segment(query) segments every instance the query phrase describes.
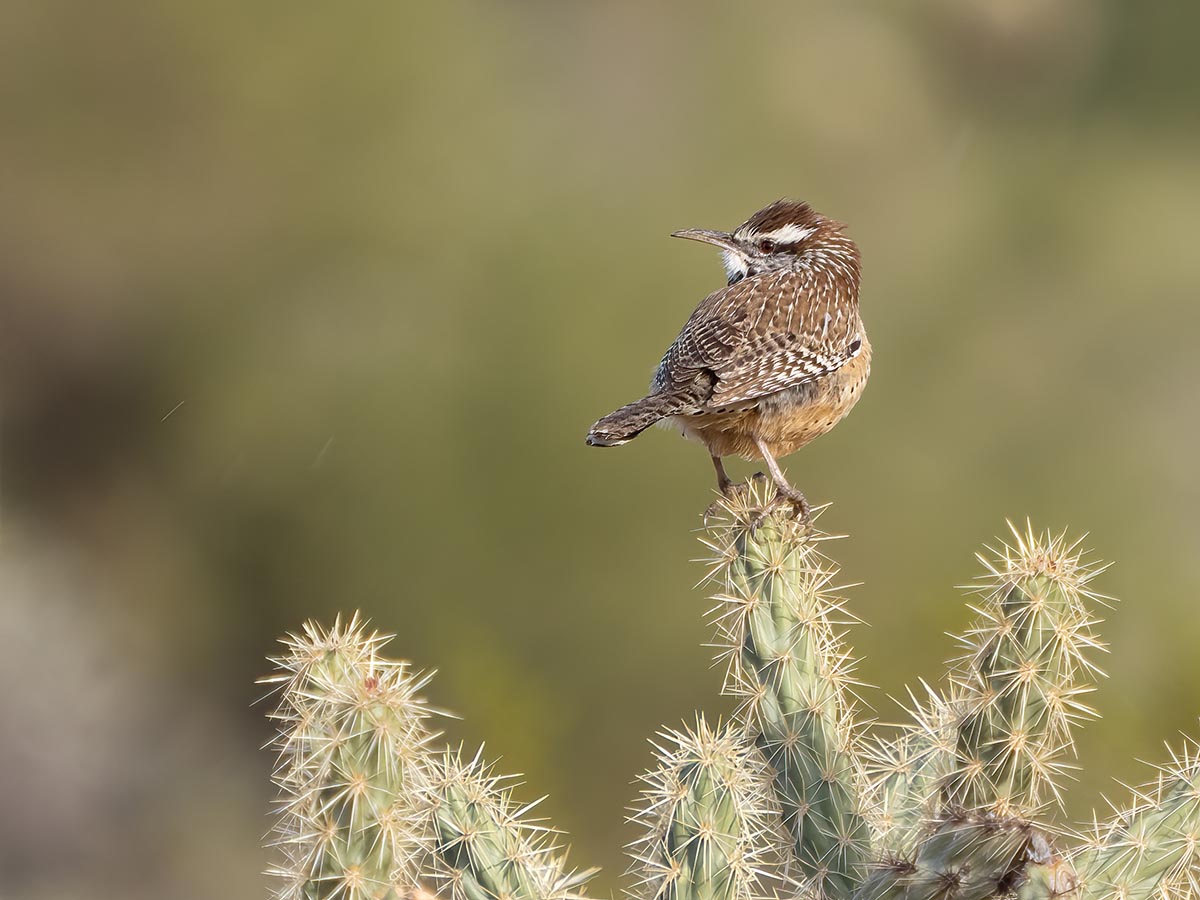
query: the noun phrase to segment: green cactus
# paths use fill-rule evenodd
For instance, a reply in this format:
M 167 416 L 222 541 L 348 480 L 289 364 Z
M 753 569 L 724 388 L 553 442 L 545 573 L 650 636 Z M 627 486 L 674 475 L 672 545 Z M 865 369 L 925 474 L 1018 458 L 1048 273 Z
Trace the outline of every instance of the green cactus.
M 1172 755 L 1171 763 L 1159 770 L 1155 782 L 1137 792 L 1135 803 L 1107 823 L 1094 825 L 1090 839 L 1069 858 L 1077 877 L 1080 900 L 1141 900 L 1152 897 L 1171 898 L 1192 898 L 1200 894 L 1200 757 L 1196 743 L 1188 741 L 1181 754 Z
M 1064 757 L 1074 752 L 1071 726 L 1096 714 L 1079 700 L 1094 688 L 1091 680 L 1100 672 L 1088 654 L 1102 648 L 1091 628 L 1095 623 L 1084 601 L 1097 599 L 1085 586 L 1103 569 L 1082 565 L 1077 544 L 1067 544 L 1064 534 L 1047 540 L 1014 531 L 1015 547 L 1004 543 L 994 562 L 980 556 L 988 571 L 976 611 L 980 618 L 960 641 L 966 653 L 951 673 L 953 704 L 964 712 L 958 727 L 956 766 L 945 786 L 948 802 L 969 809 L 988 809 L 1001 816 L 1032 816 L 1051 798 L 1061 803 L 1056 781 Z
M 910 859 L 891 856 L 877 865 L 855 893 L 859 900 L 925 900 L 932 897 L 946 896 L 961 900 L 978 900 L 1007 894 L 1019 879 L 1022 871 L 1022 855 L 1032 839 L 1030 825 L 1015 819 L 1002 819 L 989 815 L 959 813 L 946 816 L 928 825 L 926 834 Z
M 855 749 L 856 737 L 850 691 L 852 664 L 835 628 L 844 602 L 826 591 L 839 569 L 817 549 L 817 541 L 807 524 L 786 515 L 762 515 L 775 489 L 766 479 L 754 479 L 733 502 L 721 502 L 709 525 L 707 545 L 715 554 L 709 579 L 720 585 L 713 616 L 728 665 L 726 692 L 743 699 L 737 714 L 764 753 L 774 772 L 785 825 L 793 838 L 796 864 L 818 894 L 838 898 L 850 897 L 869 858 L 871 835 L 862 806 L 866 783 Z
M 591 872 L 571 873 L 544 839 L 549 830 L 524 820 L 508 789 L 476 758 L 466 763 L 448 751 L 435 755 L 430 746 L 435 736 L 426 726 L 432 711 L 419 694 L 431 676 L 414 671 L 408 663 L 384 659 L 378 652 L 392 637 L 370 632 L 356 614 L 327 630 L 312 622 L 282 640 L 288 652 L 272 660 L 280 671 L 261 681 L 275 685 L 281 700 L 272 718 L 281 724 L 274 745 L 280 755 L 273 779 L 281 792 L 271 843 L 281 858 L 268 872 L 277 879 L 278 900 L 397 900 L 418 895 L 422 881 L 440 880 L 448 884 L 454 897 L 464 900 L 570 900 Z
M 872 778 L 872 820 L 877 836 L 877 853 L 886 858 L 903 859 L 915 853 L 931 822 L 941 814 L 942 788 L 954 770 L 960 713 L 928 685 L 923 685 L 927 698 L 923 703 L 912 697 L 912 724 L 901 729 L 898 735 L 888 738 L 876 734 L 864 751 L 866 767 Z
M 635 862 L 632 870 L 638 877 L 637 896 L 659 900 L 750 900 L 765 895 L 766 886 L 776 875 L 773 870 L 779 855 L 781 833 L 778 810 L 765 763 L 753 745 L 746 741 L 740 729 L 720 728 L 715 731 L 699 718 L 695 730 L 662 732 L 663 745 L 658 745 L 658 767 L 643 777 L 642 805 L 633 818 L 644 832 L 632 846 Z
M 879 740 L 872 749 L 870 763 L 883 838 L 880 846 L 890 853 L 907 853 L 921 837 L 923 820 L 938 816 L 943 807 L 989 811 L 999 816 L 1031 817 L 1042 809 L 1048 794 L 1059 800 L 1056 783 L 1063 757 L 1073 752 L 1071 725 L 1095 714 L 1078 699 L 1093 688 L 1090 679 L 1100 673 L 1087 653 L 1100 649 L 1085 599 L 1099 599 L 1084 587 L 1102 569 L 1081 565 L 1076 546 L 1068 546 L 1063 537 L 1039 539 L 1031 532 L 1016 534 L 1015 546 L 1003 545 L 994 561 L 979 557 L 987 569 L 976 621 L 959 641 L 966 653 L 950 670 L 948 699 L 926 686 L 927 701 L 913 704 L 912 723 L 891 739 Z
M 1085 586 L 1101 570 L 1081 563 L 1077 545 L 1068 545 L 1063 536 L 1042 538 L 1014 531 L 1014 545 L 1003 544 L 994 561 L 980 557 L 987 570 L 976 610 L 978 618 L 959 641 L 966 653 L 950 670 L 948 699 L 927 687 L 928 700 L 913 710 L 913 723 L 890 740 L 878 741 L 870 752 L 881 839 L 878 845 L 889 863 L 873 875 L 868 888 L 872 896 L 910 894 L 914 881 L 927 876 L 957 877 L 966 861 L 976 888 L 961 887 L 963 896 L 1011 881 L 1013 867 L 1029 848 L 1017 835 L 1029 833 L 1027 822 L 1041 812 L 1048 795 L 1059 801 L 1055 779 L 1062 767 L 1062 758 L 1073 750 L 1071 726 L 1094 713 L 1079 701 L 1099 671 L 1087 653 L 1100 649 L 1084 599 L 1096 597 Z M 931 846 L 947 823 L 959 821 L 964 810 L 984 817 L 989 827 L 978 829 L 967 858 L 935 851 Z
M 377 649 L 389 639 L 377 633 L 368 634 L 356 615 L 344 624 L 340 617 L 328 631 L 313 623 L 283 640 L 289 652 L 273 660 L 281 672 L 262 681 L 277 685 L 281 699 L 273 717 L 280 725 L 275 745 L 280 757 L 273 777 L 280 791 L 280 808 L 272 841 L 283 858 L 271 871 L 280 880 L 275 895 L 282 900 L 337 896 L 352 900 L 388 900 L 399 897 L 416 881 L 425 843 L 419 823 L 421 815 L 418 800 L 425 781 L 427 746 L 433 736 L 426 726 L 430 711 L 418 694 L 428 679 L 404 663 L 383 659 Z
M 773 501 L 767 483 L 756 479 L 716 504 L 703 539 L 714 555 L 707 580 L 716 585 L 712 615 L 727 672 L 725 691 L 741 699 L 733 723 L 665 733 L 634 820 L 643 832 L 632 846 L 635 896 L 649 900 L 755 900 L 790 895 L 812 900 L 1194 900 L 1200 896 L 1200 755 L 1191 743 L 1112 821 L 1094 824 L 1081 842 L 1061 825 L 1061 774 L 1073 756 L 1073 727 L 1095 714 L 1082 702 L 1100 674 L 1094 659 L 1101 647 L 1089 605 L 1105 600 L 1089 588 L 1101 568 L 1084 563 L 1077 544 L 1027 529 L 992 553 L 970 625 L 944 684 L 922 686 L 912 700 L 911 723 L 870 733 L 855 721 L 853 663 L 840 629 L 851 620 L 832 585 L 839 568 L 821 551 L 828 536 Z M 281 795 L 274 835 L 276 896 L 285 900 L 381 900 L 432 896 L 421 885 L 436 884 L 454 900 L 566 900 L 577 897 L 590 872 L 569 871 L 548 826 L 526 820 L 507 783 L 476 757 L 433 747 L 429 707 L 420 696 L 429 677 L 378 653 L 387 638 L 367 630 L 356 616 L 327 630 L 312 623 L 288 638 L 271 682 L 279 692 L 276 783 Z
M 574 890 L 591 876 L 592 872 L 571 872 L 550 841 L 553 831 L 538 823 L 523 818 L 534 803 L 521 808 L 513 799 L 511 788 L 482 761 L 481 753 L 465 762 L 459 753 L 446 750 L 434 765 L 426 793 L 429 832 L 433 835 L 432 876 L 447 886 L 455 900 L 570 900 L 578 895 Z

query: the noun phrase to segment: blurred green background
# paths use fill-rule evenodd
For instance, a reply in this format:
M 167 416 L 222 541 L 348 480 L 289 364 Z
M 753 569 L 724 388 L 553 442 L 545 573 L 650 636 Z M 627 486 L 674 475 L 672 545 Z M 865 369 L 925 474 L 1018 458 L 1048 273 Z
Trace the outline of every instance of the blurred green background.
M 1199 523 L 1200 153 L 1199 5 L 1058 0 L 736 3 L 159 3 L 8 0 L 0 11 L 0 528 L 0 894 L 9 899 L 263 897 L 270 730 L 254 700 L 275 638 L 306 618 L 359 608 L 396 637 L 393 651 L 440 670 L 431 698 L 464 716 L 448 734 L 501 756 L 571 839 L 576 863 L 605 865 L 602 892 L 617 885 L 633 778 L 651 759 L 644 738 L 700 709 L 726 711 L 708 654 L 694 532 L 713 485 L 706 454 L 657 429 L 621 451 L 588 450 L 582 436 L 593 419 L 637 395 L 693 304 L 723 281 L 715 254 L 666 236 L 686 226 L 728 228 L 779 195 L 799 196 L 849 225 L 865 256 L 863 307 L 876 352 L 872 383 L 846 423 L 784 465 L 815 502 L 836 501 L 823 524 L 852 537 L 835 546 L 861 626 L 851 631 L 876 717 L 894 721 L 903 684 L 936 677 L 968 615 L 955 588 L 978 573 L 971 554 L 1013 519 L 1089 533 L 1088 545 L 1117 564 L 1098 587 L 1124 601 L 1107 615 L 1110 678 L 1093 698 L 1106 717 L 1084 731 L 1070 813 L 1084 817 L 1116 777 L 1137 782 L 1178 729 L 1195 733 L 1200 706 Z

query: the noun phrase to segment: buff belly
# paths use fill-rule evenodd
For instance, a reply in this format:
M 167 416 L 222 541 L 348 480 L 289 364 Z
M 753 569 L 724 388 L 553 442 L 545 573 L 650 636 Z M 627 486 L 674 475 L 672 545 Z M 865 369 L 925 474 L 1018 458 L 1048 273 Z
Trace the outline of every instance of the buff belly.
M 738 456 L 748 459 L 761 459 L 762 455 L 756 444 L 757 439 L 764 442 L 772 456 L 777 458 L 788 455 L 829 431 L 849 413 L 861 394 L 869 373 L 869 349 L 837 371 L 815 382 L 787 389 L 758 399 L 753 407 L 741 409 L 673 417 L 672 421 L 685 436 L 706 446 L 713 456 Z

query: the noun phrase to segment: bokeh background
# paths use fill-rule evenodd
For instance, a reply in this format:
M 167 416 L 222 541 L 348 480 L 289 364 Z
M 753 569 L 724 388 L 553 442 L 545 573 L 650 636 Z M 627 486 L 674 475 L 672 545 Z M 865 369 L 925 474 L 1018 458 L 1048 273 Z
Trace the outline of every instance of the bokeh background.
M 431 698 L 464 718 L 446 725 L 453 741 L 486 742 L 571 837 L 575 862 L 606 866 L 600 892 L 617 889 L 632 777 L 650 762 L 646 736 L 701 709 L 726 712 L 708 656 L 694 532 L 713 485 L 706 454 L 657 429 L 619 452 L 586 449 L 582 434 L 597 416 L 637 396 L 693 303 L 723 282 L 715 253 L 666 237 L 682 226 L 730 227 L 778 195 L 799 196 L 849 225 L 866 260 L 862 304 L 876 350 L 873 380 L 851 418 L 786 465 L 814 501 L 835 501 L 824 524 L 852 536 L 836 547 L 861 626 L 851 632 L 876 716 L 893 721 L 904 683 L 936 677 L 968 615 L 955 588 L 978 573 L 971 553 L 1013 519 L 1083 533 L 1100 556 L 1118 563 L 1097 586 L 1124 601 L 1106 614 L 1110 678 L 1093 697 L 1106 716 L 1084 732 L 1069 813 L 1083 818 L 1116 778 L 1136 782 L 1179 729 L 1196 734 L 1200 702 L 1200 478 L 1195 464 L 1200 426 L 1200 73 L 1195 51 L 1200 5 L 1086 0 L 728 3 L 709 2 L 163 3 L 9 0 L 0 11 L 0 630 L 0 894 L 9 899 L 264 897 L 270 732 L 254 683 L 277 636 L 308 618 L 359 609 L 396 636 L 393 651 L 440 670 Z

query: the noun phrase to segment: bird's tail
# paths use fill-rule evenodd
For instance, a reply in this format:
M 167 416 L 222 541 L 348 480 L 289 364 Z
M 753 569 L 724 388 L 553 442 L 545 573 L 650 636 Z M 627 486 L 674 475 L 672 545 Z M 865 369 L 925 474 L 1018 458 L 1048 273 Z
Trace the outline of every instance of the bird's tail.
M 586 439 L 587 445 L 605 447 L 621 445 L 631 440 L 647 428 L 663 418 L 683 412 L 694 404 L 688 398 L 662 393 L 651 395 L 624 406 L 597 421 L 590 429 Z

